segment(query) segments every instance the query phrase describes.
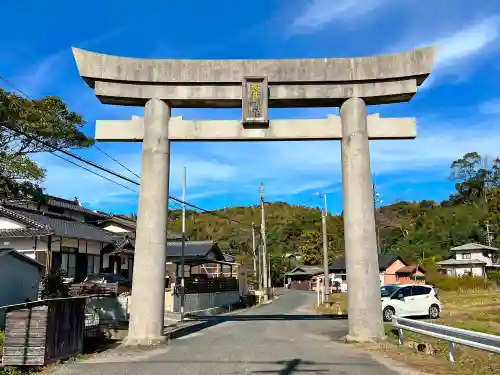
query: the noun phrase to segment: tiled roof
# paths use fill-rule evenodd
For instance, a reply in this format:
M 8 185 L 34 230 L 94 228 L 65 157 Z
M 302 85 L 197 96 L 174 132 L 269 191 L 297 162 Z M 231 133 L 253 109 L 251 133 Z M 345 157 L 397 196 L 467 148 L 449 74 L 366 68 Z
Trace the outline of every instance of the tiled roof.
M 378 255 L 379 268 L 380 270 L 384 270 L 388 268 L 394 261 L 399 260 L 404 264 L 407 265 L 401 258 L 395 255 L 381 254 Z M 345 258 L 341 258 L 334 261 L 329 265 L 329 269 L 334 270 L 346 270 L 346 265 Z
M 462 245 L 461 245 L 450 249 L 453 251 L 457 251 L 478 250 L 484 250 L 499 251 L 500 249 L 481 244 L 475 243 L 470 243 Z
M 0 238 L 19 237 L 27 237 L 48 235 L 53 233 L 53 230 L 49 227 L 32 219 L 21 214 L 15 210 L 8 209 L 0 205 L 0 216 L 6 217 L 15 221 L 19 222 L 25 226 L 25 228 L 10 228 L 0 229 Z
M 74 211 L 103 218 L 107 216 L 107 215 L 101 212 L 97 212 L 89 209 L 80 205 L 73 201 L 57 197 L 51 196 L 46 196 L 47 200 L 46 204 L 50 206 L 57 207 Z M 10 200 L 3 202 L 10 206 L 16 206 L 22 208 L 27 208 L 28 203 L 37 203 L 33 201 L 28 199 L 24 199 L 20 200 Z
M 115 243 L 117 248 L 121 248 L 126 246 L 129 245 L 133 247 L 135 247 L 135 240 L 136 234 L 135 232 L 131 232 L 124 235 L 116 234 L 112 237 L 115 239 Z M 167 240 L 171 240 L 171 241 L 175 240 L 178 241 L 182 240 L 182 235 L 179 234 L 175 232 L 168 230 L 167 233 Z M 186 243 L 188 242 L 187 240 Z
M 100 221 L 100 224 L 109 223 L 109 222 L 124 226 L 133 230 L 135 230 L 136 226 L 136 221 L 131 219 L 127 219 L 120 216 L 111 215 Z
M 5 256 L 10 255 L 29 263 L 32 264 L 41 269 L 46 267 L 37 261 L 11 248 L 0 248 L 0 263 L 2 260 L 1 258 Z
M 450 259 L 442 261 L 436 262 L 437 265 L 442 265 L 446 266 L 447 265 L 462 265 L 466 266 L 471 265 L 483 265 L 487 263 L 478 259 L 459 259 L 461 260 L 454 259 Z
M 49 213 L 42 213 L 32 210 L 16 208 L 7 208 L 0 206 L 0 214 L 18 221 L 27 226 L 27 229 L 21 230 L 3 230 L 2 237 L 9 237 L 8 234 L 13 234 L 18 238 L 24 233 L 24 237 L 28 237 L 33 236 L 33 233 L 42 233 L 37 235 L 43 235 L 54 234 L 60 236 L 91 240 L 110 243 L 115 238 L 106 231 L 94 226 L 67 218 L 63 216 Z
M 396 271 L 396 273 L 412 273 L 416 271 L 417 269 L 417 267 L 415 266 L 404 266 Z
M 236 256 L 233 255 L 228 253 L 223 253 L 224 259 L 227 262 L 236 262 Z
M 92 215 L 96 216 L 105 217 L 106 215 L 89 209 L 78 204 L 76 202 L 57 197 L 52 196 L 48 196 L 48 204 L 50 205 L 59 207 Z
M 0 229 L 0 238 L 14 238 L 31 237 L 44 236 L 52 234 L 52 232 L 50 229 L 46 230 L 40 229 L 25 229 L 22 228 L 18 229 Z
M 202 258 L 208 255 L 209 252 L 213 249 L 216 253 L 216 260 L 224 261 L 224 257 L 222 253 L 215 242 L 211 240 L 205 241 L 185 241 L 185 257 L 197 257 Z M 177 258 L 181 257 L 182 247 L 182 242 L 167 242 L 167 257 Z
M 289 275 L 309 275 L 313 276 L 323 272 L 324 271 L 323 267 L 319 266 L 309 265 L 300 265 L 291 271 L 286 274 Z

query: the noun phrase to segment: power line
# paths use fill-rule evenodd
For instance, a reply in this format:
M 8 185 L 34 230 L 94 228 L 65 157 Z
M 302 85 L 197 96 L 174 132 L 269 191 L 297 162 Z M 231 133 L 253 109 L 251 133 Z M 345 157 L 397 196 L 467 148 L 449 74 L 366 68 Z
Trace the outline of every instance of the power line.
M 57 154 L 53 152 L 51 152 L 51 154 L 67 162 L 85 170 L 106 180 L 124 188 L 136 193 L 138 193 L 138 191 L 111 179 L 96 172 L 79 164 L 76 163 L 69 159 Z
M 140 179 L 140 176 L 127 167 L 115 158 L 107 153 L 96 145 L 95 143 L 93 146 L 102 153 L 109 158 L 118 164 L 126 170 L 135 176 Z
M 12 83 L 7 80 L 6 78 L 1 75 L 0 74 L 0 79 L 4 81 L 7 85 L 11 86 L 13 89 L 17 91 L 22 95 L 27 98 L 31 100 L 33 100 L 31 97 L 27 95 L 24 91 L 20 89 Z
M 121 179 L 139 186 L 139 182 L 133 180 L 109 169 L 101 166 L 94 162 L 87 160 L 67 151 L 52 145 L 34 136 L 28 134 L 12 127 L 6 122 L 2 122 L 0 124 L 7 128 L 36 141 L 56 151 L 58 151 L 64 154 L 112 175 Z M 168 197 L 175 201 L 186 205 L 195 209 L 211 215 L 217 216 L 239 224 L 243 226 L 252 227 L 252 224 L 246 224 L 223 215 L 218 214 L 212 211 L 204 209 L 196 205 L 192 204 L 171 196 Z M 33 101 L 34 99 L 27 94 L 4 77 L 0 75 L 0 79 L 2 80 L 26 98 Z M 113 160 L 127 170 L 139 178 L 139 176 L 117 160 L 109 155 L 98 147 L 99 146 L 94 145 L 97 149 Z M 75 164 L 81 167 L 81 165 Z
M 17 133 L 34 140 L 39 143 L 53 150 L 54 151 L 48 151 L 53 154 L 57 151 L 93 167 L 138 186 L 140 185 L 140 183 L 132 179 L 122 175 L 108 168 L 102 166 L 92 161 L 88 160 L 68 151 L 62 149 L 47 142 L 42 140 L 36 136 L 30 135 L 25 132 L 15 128 L 6 122 L 2 122 L 1 125 Z M 178 202 L 205 213 L 215 216 L 217 216 L 236 223 L 243 226 L 251 227 L 251 225 L 231 218 L 227 216 L 221 215 L 213 211 L 207 210 L 199 206 L 183 201 L 182 200 L 172 196 L 167 196 L 172 200 Z M 80 167 L 80 165 L 76 164 Z

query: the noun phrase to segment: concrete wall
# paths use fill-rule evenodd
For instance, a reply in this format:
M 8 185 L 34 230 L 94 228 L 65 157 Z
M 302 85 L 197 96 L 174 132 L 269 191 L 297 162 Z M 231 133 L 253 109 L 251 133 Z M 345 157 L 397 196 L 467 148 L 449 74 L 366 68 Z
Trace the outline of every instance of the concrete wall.
M 98 314 L 99 318 L 99 325 L 110 327 L 117 326 L 124 322 L 128 321 L 128 310 L 129 300 L 119 300 L 119 298 L 113 297 L 105 297 L 107 298 L 94 299 L 89 299 L 86 306 L 86 312 L 94 312 Z
M 211 309 L 219 307 L 225 307 L 237 303 L 240 299 L 239 291 L 234 291 L 230 292 L 223 292 L 199 294 L 185 294 L 185 313 Z M 173 312 L 180 312 L 180 296 L 174 295 L 173 308 Z
M 41 277 L 41 270 L 32 264 L 11 255 L 5 255 L 0 260 L 0 306 L 16 304 L 25 302 L 28 297 L 31 301 L 36 301 L 38 297 L 38 290 Z M 5 322 L 5 311 L 0 308 L 0 329 L 3 329 Z

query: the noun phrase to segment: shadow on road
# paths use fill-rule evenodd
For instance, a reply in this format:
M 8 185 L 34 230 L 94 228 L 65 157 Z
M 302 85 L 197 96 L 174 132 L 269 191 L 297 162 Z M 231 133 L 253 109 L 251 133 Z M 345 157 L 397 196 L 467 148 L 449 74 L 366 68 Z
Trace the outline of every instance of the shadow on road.
M 174 339 L 189 335 L 202 330 L 222 323 L 229 322 L 267 321 L 302 321 L 325 320 L 347 320 L 347 315 L 326 314 L 316 315 L 312 315 L 302 314 L 298 315 L 284 314 L 250 314 L 248 315 L 216 316 L 206 316 L 192 317 L 192 324 L 185 326 L 170 333 L 170 337 Z
M 216 320 L 221 322 L 232 321 L 257 321 L 280 320 L 289 320 L 293 321 L 308 320 L 335 320 L 333 319 L 342 320 L 347 319 L 347 315 L 329 314 L 314 314 L 316 315 L 308 314 L 250 314 L 246 315 L 240 315 L 218 316 L 201 316 L 193 318 L 198 321 L 203 321 Z
M 327 362 L 320 362 L 310 361 L 294 358 L 296 359 L 272 361 L 235 361 L 193 360 L 188 362 L 168 359 L 162 360 L 148 360 L 147 364 L 157 364 L 200 365 L 208 365 L 212 366 L 217 365 L 242 365 L 256 367 L 270 367 L 270 369 L 261 369 L 251 370 L 245 373 L 252 374 L 265 374 L 288 375 L 292 375 L 296 373 L 310 373 L 315 374 L 328 373 L 332 373 L 332 369 L 337 368 L 341 371 L 338 374 L 345 373 L 344 367 L 369 367 L 368 371 L 379 366 L 368 360 L 345 361 Z M 143 366 L 145 362 L 127 362 L 128 367 L 132 370 L 134 366 Z M 280 368 L 272 368 L 280 366 Z

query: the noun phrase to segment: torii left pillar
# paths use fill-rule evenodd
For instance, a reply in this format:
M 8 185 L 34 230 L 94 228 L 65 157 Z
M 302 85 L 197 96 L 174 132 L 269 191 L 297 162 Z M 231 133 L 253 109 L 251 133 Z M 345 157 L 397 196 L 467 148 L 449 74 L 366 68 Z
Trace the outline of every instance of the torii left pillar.
M 134 262 L 133 283 L 135 291 L 147 290 L 147 293 L 136 294 L 132 297 L 130 319 L 128 336 L 125 345 L 153 345 L 167 341 L 164 335 L 165 267 L 165 261 L 157 261 L 166 259 L 169 183 L 170 148 L 168 136 L 169 122 L 171 114 L 171 108 L 169 104 L 159 99 L 151 99 L 145 104 L 144 133 L 142 152 L 140 189 L 136 236 L 136 249 Z

